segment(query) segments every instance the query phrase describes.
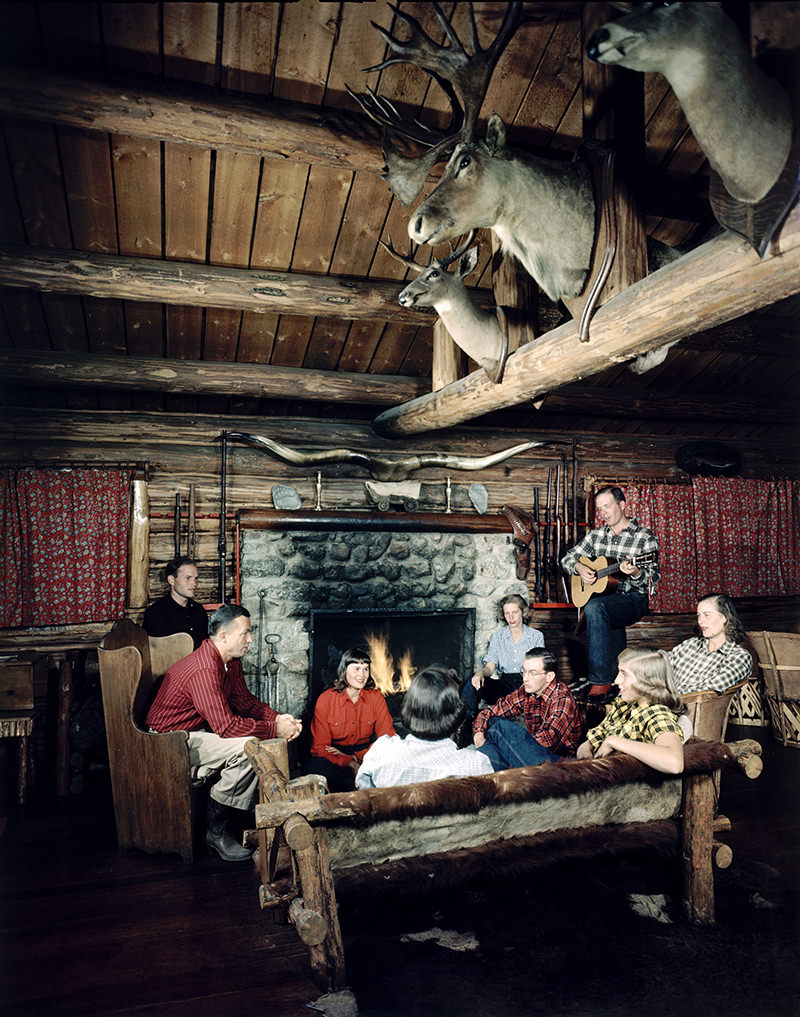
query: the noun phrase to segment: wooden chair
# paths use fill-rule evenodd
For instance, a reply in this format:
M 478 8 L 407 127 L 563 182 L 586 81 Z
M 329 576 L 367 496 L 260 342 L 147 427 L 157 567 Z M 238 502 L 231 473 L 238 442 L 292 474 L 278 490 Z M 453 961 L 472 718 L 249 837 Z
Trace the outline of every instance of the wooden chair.
M 721 693 L 711 690 L 703 690 L 681 696 L 688 708 L 688 717 L 692 724 L 694 736 L 709 741 L 724 741 L 729 713 L 734 699 L 750 679 L 746 679 Z
M 34 707 L 33 678 L 33 667 L 31 663 L 20 662 L 7 664 L 0 668 L 0 738 L 17 738 L 18 779 L 17 798 L 19 805 L 25 804 L 29 785 L 32 781 L 34 760 L 32 748 L 32 738 L 38 711 Z
M 757 656 L 757 662 L 764 680 L 766 698 L 774 737 L 784 746 L 800 747 L 800 634 L 788 632 L 750 631 L 746 633 Z
M 193 651 L 192 637 L 184 633 L 153 639 L 140 627 L 126 618 L 114 624 L 98 650 L 101 684 L 118 842 L 120 851 L 135 847 L 150 853 L 175 852 L 186 862 L 193 862 L 195 855 L 193 821 L 195 810 L 186 731 L 157 734 L 148 731 L 145 715 L 156 681 L 173 664 Z

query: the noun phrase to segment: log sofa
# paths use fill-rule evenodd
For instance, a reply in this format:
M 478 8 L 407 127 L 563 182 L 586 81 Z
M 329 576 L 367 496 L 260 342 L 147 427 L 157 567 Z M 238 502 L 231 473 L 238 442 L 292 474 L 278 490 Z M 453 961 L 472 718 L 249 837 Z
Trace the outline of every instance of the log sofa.
M 345 962 L 335 895 L 379 884 L 384 891 L 414 882 L 434 888 L 467 881 L 488 867 L 539 864 L 647 848 L 670 853 L 680 862 L 683 879 L 683 914 L 694 925 L 714 922 L 713 858 L 716 832 L 731 827 L 728 821 L 717 815 L 714 775 L 724 768 L 741 766 L 751 778 L 761 773 L 760 746 L 750 739 L 730 744 L 692 739 L 685 746 L 686 771 L 678 777 L 659 773 L 622 754 L 588 761 L 567 760 L 545 766 L 514 769 L 477 777 L 451 778 L 398 787 L 330 794 L 321 793 L 315 777 L 285 780 L 285 764 L 273 758 L 261 742 L 249 742 L 247 753 L 260 776 L 261 800 L 255 811 L 261 851 L 260 905 L 286 910 L 309 949 L 314 978 L 326 992 L 341 989 L 345 983 Z M 282 841 L 291 850 L 291 875 L 281 877 L 276 861 Z M 725 847 L 718 864 L 730 864 L 730 850 Z

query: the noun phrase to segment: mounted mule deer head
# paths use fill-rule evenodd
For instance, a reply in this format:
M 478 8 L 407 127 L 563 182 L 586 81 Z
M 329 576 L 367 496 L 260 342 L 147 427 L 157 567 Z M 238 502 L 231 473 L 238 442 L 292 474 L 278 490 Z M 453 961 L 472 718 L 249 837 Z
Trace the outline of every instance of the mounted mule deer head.
M 617 20 L 608 23 L 594 32 L 587 45 L 587 54 L 592 60 L 644 72 L 659 72 L 666 77 L 682 107 L 694 136 L 730 195 L 741 202 L 756 203 L 769 192 L 785 166 L 792 142 L 792 117 L 789 99 L 783 87 L 763 73 L 753 60 L 733 22 L 724 12 L 720 3 L 646 4 Z
M 433 245 L 448 241 L 479 227 L 491 228 L 501 241 L 503 253 L 512 253 L 552 300 L 577 296 L 583 289 L 590 266 L 595 227 L 595 207 L 590 171 L 582 164 L 545 160 L 514 152 L 505 146 L 505 127 L 497 115 L 489 120 L 486 141 L 474 140 L 474 128 L 495 64 L 519 25 L 525 20 L 520 2 L 508 4 L 502 25 L 492 44 L 485 51 L 479 46 L 473 10 L 469 7 L 471 57 L 436 3 L 433 7 L 447 39 L 446 47 L 433 41 L 414 18 L 390 4 L 397 17 L 409 27 L 411 36 L 405 43 L 373 23 L 394 54 L 368 71 L 403 62 L 417 65 L 439 83 L 453 106 L 449 128 L 434 132 L 415 120 L 404 119 L 389 101 L 369 90 L 365 96 L 352 93 L 367 114 L 384 128 L 385 179 L 404 205 L 416 199 L 434 163 L 449 159 L 439 184 L 411 217 L 408 230 L 411 241 Z M 416 159 L 403 156 L 389 139 L 390 134 L 401 135 L 429 148 Z
M 394 249 L 390 236 L 388 244 L 380 242 L 387 252 L 404 265 L 420 274 L 399 293 L 398 300 L 403 307 L 421 306 L 434 308 L 454 342 L 472 359 L 482 367 L 493 382 L 501 382 L 508 351 L 508 331 L 502 326 L 503 312 L 499 310 L 499 317 L 479 308 L 466 288 L 464 280 L 476 267 L 478 258 L 478 246 L 471 246 L 475 231 L 468 235 L 465 242 L 441 259 L 434 258 L 432 252 L 427 264 L 422 266 L 413 259 L 418 248 L 410 241 L 407 255 L 400 254 Z M 457 263 L 453 271 L 446 271 L 452 263 Z

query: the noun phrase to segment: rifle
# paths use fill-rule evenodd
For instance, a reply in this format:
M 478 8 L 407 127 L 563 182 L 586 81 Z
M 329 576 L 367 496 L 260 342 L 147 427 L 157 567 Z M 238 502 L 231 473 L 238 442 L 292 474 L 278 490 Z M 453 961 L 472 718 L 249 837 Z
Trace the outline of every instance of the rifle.
M 552 468 L 548 468 L 548 473 L 547 496 L 545 511 L 545 529 L 542 567 L 543 577 L 543 595 L 547 603 L 550 598 L 550 538 L 552 482 Z
M 539 500 L 538 487 L 534 487 L 534 518 L 536 525 L 534 533 L 535 578 L 534 589 L 534 594 L 536 602 L 542 602 L 543 598 L 542 573 L 541 546 L 539 524 Z
M 561 514 L 561 493 L 562 471 L 561 463 L 558 463 L 556 469 L 555 507 L 554 528 L 554 546 L 555 550 L 554 561 L 554 567 L 557 575 L 560 570 L 559 564 L 561 555 L 561 544 L 562 530 L 564 523 L 564 518 Z M 558 591 L 558 582 L 554 581 L 554 586 L 553 599 L 560 599 L 560 595 Z M 566 497 L 566 473 L 563 471 L 564 491 Z

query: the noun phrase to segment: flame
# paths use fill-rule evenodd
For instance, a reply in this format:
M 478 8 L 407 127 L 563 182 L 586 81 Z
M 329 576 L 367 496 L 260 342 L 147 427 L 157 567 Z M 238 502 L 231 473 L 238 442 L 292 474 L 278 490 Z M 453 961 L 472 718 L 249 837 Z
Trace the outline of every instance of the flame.
M 368 632 L 365 636 L 367 651 L 371 659 L 370 674 L 379 690 L 385 696 L 398 692 L 405 692 L 409 687 L 417 669 L 413 664 L 410 650 L 406 649 L 397 663 L 390 654 L 387 633 Z

